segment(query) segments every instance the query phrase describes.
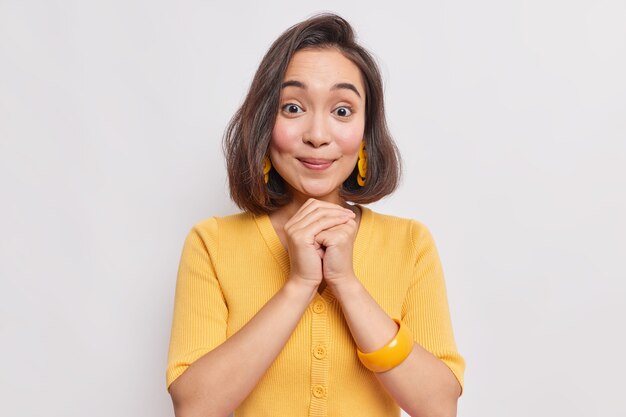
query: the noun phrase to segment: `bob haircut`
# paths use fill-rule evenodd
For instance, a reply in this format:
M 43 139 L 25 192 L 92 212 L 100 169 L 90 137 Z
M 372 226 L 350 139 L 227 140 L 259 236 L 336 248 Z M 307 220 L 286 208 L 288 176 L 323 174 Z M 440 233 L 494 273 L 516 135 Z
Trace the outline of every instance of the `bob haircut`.
M 394 191 L 400 181 L 401 161 L 398 150 L 389 132 L 385 118 L 382 79 L 378 67 L 370 53 L 356 42 L 354 33 L 348 22 L 337 15 L 324 13 L 314 16 L 289 28 L 272 45 L 260 63 L 244 102 L 230 121 L 224 134 L 223 147 L 226 158 L 231 199 L 242 209 L 256 214 L 269 213 L 289 202 L 291 198 L 284 180 L 273 168 L 270 172 L 268 183 L 264 183 L 263 162 L 268 150 L 276 118 L 278 114 L 281 86 L 290 60 L 297 51 L 307 48 L 335 48 L 359 68 L 363 78 L 366 96 L 364 140 L 367 151 L 367 178 L 363 187 L 359 186 L 356 179 L 358 171 L 357 166 L 344 182 L 340 190 L 340 196 L 346 201 L 357 203 L 369 203 L 377 201 Z

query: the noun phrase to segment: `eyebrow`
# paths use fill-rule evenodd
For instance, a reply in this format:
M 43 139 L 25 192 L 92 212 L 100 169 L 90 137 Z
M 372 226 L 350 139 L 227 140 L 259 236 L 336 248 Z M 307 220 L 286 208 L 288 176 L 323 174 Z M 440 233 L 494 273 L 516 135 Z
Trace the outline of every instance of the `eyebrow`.
M 361 97 L 360 93 L 354 85 L 350 83 L 337 83 L 331 87 L 331 90 L 345 89 L 353 91 L 360 99 Z M 308 88 L 303 82 L 295 80 L 287 80 L 281 84 L 281 89 L 287 87 L 291 87 L 289 86 L 301 88 L 305 90 Z

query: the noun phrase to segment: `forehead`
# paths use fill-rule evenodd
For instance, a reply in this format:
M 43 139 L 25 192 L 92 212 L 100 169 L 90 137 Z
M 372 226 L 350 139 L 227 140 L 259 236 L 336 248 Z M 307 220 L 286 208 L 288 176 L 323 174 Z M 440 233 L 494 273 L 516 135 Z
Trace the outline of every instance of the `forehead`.
M 360 92 L 362 97 L 364 97 L 364 88 L 361 71 L 355 64 L 335 48 L 311 49 L 300 49 L 294 54 L 289 63 L 283 81 L 292 80 L 302 81 L 309 85 L 320 87 L 331 86 L 337 83 L 346 82 L 354 84 Z

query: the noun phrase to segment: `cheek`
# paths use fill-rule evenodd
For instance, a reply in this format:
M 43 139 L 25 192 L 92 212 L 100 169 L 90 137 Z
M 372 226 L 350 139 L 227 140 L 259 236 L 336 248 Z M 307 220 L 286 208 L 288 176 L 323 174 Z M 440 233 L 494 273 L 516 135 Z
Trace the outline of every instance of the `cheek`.
M 343 126 L 337 136 L 339 140 L 338 141 L 342 150 L 343 154 L 354 154 L 358 153 L 361 143 L 364 137 L 364 125 L 347 125 Z
M 291 123 L 286 123 L 280 118 L 278 118 L 273 129 L 270 146 L 273 151 L 279 152 L 287 152 L 296 145 L 299 133 L 298 127 Z

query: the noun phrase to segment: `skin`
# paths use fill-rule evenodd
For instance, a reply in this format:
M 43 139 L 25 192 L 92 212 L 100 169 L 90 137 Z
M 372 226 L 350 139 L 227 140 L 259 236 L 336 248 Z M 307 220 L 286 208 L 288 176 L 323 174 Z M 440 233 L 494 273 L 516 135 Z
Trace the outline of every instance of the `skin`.
M 300 50 L 294 56 L 285 74 L 278 113 L 273 131 L 269 152 L 273 167 L 285 181 L 292 197 L 291 202 L 269 216 L 281 241 L 291 254 L 291 269 L 294 280 L 303 279 L 307 285 L 324 286 L 331 280 L 340 279 L 351 272 L 352 248 L 360 216 L 357 209 L 350 208 L 339 196 L 339 189 L 356 165 L 360 145 L 363 139 L 365 123 L 365 92 L 359 68 L 335 49 L 313 50 Z
M 282 89 L 280 110 L 277 117 L 270 146 L 270 157 L 275 168 L 286 181 L 293 197 L 291 202 L 270 216 L 279 237 L 290 254 L 291 266 L 291 278 L 294 282 L 303 281 L 305 285 L 328 285 L 338 300 L 357 346 L 364 352 L 374 351 L 384 346 L 397 333 L 397 326 L 380 307 L 361 284 L 353 271 L 353 246 L 359 224 L 358 209 L 354 215 L 339 195 L 339 189 L 354 169 L 357 160 L 359 147 L 364 135 L 366 97 L 360 69 L 337 50 L 330 48 L 303 50 L 295 54 L 285 74 L 286 86 Z M 410 356 L 399 366 L 387 372 L 375 374 L 383 385 L 402 408 L 413 415 L 456 415 L 456 404 L 461 391 L 458 383 L 446 365 L 416 343 Z M 333 161 L 329 168 L 322 170 L 311 169 L 300 161 L 304 158 L 325 158 Z M 337 85 L 353 87 L 336 89 Z
M 359 69 L 335 48 L 299 50 L 292 58 L 285 74 L 278 112 L 269 151 L 273 167 L 285 180 L 292 197 L 289 203 L 269 216 L 279 238 L 288 251 L 291 265 L 288 281 L 245 326 L 219 346 L 193 363 L 169 388 L 177 417 L 208 416 L 228 416 L 249 394 L 283 348 L 309 304 L 324 285 L 328 286 L 339 302 L 353 338 L 361 351 L 370 352 L 385 346 L 397 333 L 397 325 L 380 307 L 360 283 L 353 270 L 353 245 L 359 225 L 360 214 L 339 197 L 339 189 L 356 165 L 359 146 L 363 137 L 365 121 L 365 92 Z M 451 417 L 456 415 L 460 386 L 451 371 L 443 362 L 415 343 L 411 354 L 398 366 L 386 372 L 375 374 L 383 387 L 406 412 L 415 417 Z

